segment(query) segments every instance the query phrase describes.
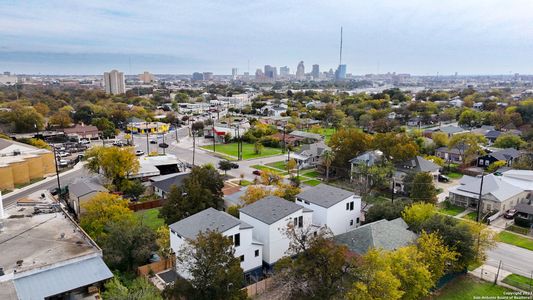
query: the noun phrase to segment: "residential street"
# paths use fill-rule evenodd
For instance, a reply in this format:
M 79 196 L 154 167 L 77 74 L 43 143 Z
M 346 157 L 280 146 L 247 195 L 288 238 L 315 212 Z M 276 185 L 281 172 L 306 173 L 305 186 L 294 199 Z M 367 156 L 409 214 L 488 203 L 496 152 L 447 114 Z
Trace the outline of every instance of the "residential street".
M 533 252 L 526 249 L 503 243 L 498 243 L 496 247 L 487 253 L 487 259 L 486 264 L 491 266 L 498 267 L 500 260 L 502 263 L 502 269 L 513 273 L 522 275 L 528 277 L 533 273 Z

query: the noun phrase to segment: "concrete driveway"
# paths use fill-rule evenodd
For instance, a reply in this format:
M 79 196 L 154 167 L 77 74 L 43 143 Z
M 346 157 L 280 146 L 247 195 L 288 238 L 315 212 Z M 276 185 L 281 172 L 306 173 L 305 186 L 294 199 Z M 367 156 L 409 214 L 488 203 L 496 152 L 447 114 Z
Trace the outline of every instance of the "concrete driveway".
M 439 204 L 440 203 L 443 202 L 448 195 L 448 189 L 453 186 L 455 186 L 459 184 L 459 179 L 450 179 L 450 181 L 446 183 L 437 181 L 434 186 L 438 189 L 442 189 L 444 191 L 437 195 Z

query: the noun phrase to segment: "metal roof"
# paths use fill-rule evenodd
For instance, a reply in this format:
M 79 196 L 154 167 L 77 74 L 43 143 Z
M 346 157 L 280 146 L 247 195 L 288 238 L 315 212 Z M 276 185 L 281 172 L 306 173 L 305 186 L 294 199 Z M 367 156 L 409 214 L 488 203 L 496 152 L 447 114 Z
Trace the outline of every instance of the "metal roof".
M 297 198 L 304 200 L 322 207 L 328 208 L 354 195 L 354 193 L 349 191 L 328 185 L 324 184 L 320 184 L 316 186 L 308 189 L 296 195 Z
M 14 280 L 16 290 L 19 299 L 24 300 L 28 300 L 41 299 L 69 291 L 111 278 L 114 276 L 99 255 L 85 260 L 78 261 L 62 266 L 53 268 L 49 268 L 43 271 L 16 278 Z
M 173 185 L 177 187 L 180 187 L 183 183 L 184 179 L 190 176 L 190 173 L 176 173 L 174 174 L 169 174 L 172 176 L 163 175 L 165 176 L 163 179 L 159 180 L 153 180 L 152 178 L 152 186 L 156 187 L 163 191 L 167 193 L 169 193 Z M 159 176 L 162 177 L 164 176 Z
M 302 206 L 296 204 L 290 201 L 281 198 L 276 196 L 267 196 L 255 202 L 240 209 L 240 212 L 250 216 L 260 221 L 269 225 L 274 223 L 299 210 L 302 210 Z

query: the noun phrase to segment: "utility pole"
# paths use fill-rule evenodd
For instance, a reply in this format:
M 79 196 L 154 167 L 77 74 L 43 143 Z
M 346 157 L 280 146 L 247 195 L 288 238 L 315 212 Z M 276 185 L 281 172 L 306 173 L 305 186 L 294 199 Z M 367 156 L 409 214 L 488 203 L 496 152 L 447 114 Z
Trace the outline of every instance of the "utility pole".
M 395 182 L 394 178 L 392 178 L 392 182 L 391 197 L 391 203 L 394 203 L 394 198 Z M 367 181 L 368 183 L 368 180 Z
M 166 144 L 164 148 L 163 146 L 163 154 L 166 155 Z M 163 132 L 163 144 L 165 144 L 165 132 Z
M 192 130 L 193 142 L 193 153 L 192 164 L 194 168 L 195 165 L 195 132 L 196 131 Z
M 494 285 L 496 285 L 498 280 L 500 269 L 501 269 L 502 261 L 500 260 L 496 276 L 494 281 Z
M 283 129 L 283 142 L 282 153 L 286 152 L 285 151 L 286 145 L 286 127 L 284 124 Z
M 53 150 L 55 164 L 56 174 L 58 189 L 58 193 L 61 199 L 61 188 L 59 174 L 57 159 L 56 148 L 54 145 Z
M 480 185 L 479 196 L 478 200 L 477 211 L 476 222 L 480 222 L 480 216 L 482 204 L 482 191 L 484 179 L 484 173 L 482 170 L 482 173 Z
M 145 129 L 146 135 L 147 151 L 146 155 L 149 155 L 150 151 L 149 150 L 149 136 L 148 127 L 148 123 L 146 123 L 146 127 Z
M 176 123 L 175 134 L 177 144 L 178 142 L 179 144 L 178 135 L 178 123 Z

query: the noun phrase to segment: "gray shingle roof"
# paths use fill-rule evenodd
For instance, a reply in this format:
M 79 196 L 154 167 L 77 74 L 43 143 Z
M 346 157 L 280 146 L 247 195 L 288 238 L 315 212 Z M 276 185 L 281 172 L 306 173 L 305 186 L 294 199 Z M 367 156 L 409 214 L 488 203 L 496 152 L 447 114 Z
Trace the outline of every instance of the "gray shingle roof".
M 381 220 L 361 226 L 355 229 L 337 236 L 333 238 L 335 242 L 346 245 L 350 251 L 360 254 L 365 254 L 370 248 L 380 248 L 386 250 L 394 250 L 408 245 L 412 243 L 416 240 L 417 236 L 415 233 L 407 229 L 408 227 L 401 217 L 390 221 Z
M 401 163 L 398 165 L 398 169 L 402 169 L 407 171 L 426 172 L 432 172 L 436 171 L 440 169 L 440 166 L 428 160 L 427 160 L 420 156 L 416 156 L 416 157 Z
M 236 218 L 224 212 L 212 208 L 208 208 L 204 210 L 177 222 L 170 225 L 169 228 L 184 237 L 190 239 L 195 239 L 198 234 L 209 230 L 216 231 L 222 233 L 237 226 L 242 229 L 248 228 L 252 228 L 252 226 L 243 222 Z
M 168 175 L 164 175 L 163 179 L 159 180 L 153 180 L 152 185 L 153 186 L 158 188 L 166 193 L 169 193 L 173 185 L 177 186 L 178 187 L 182 185 L 185 178 L 186 178 L 191 174 L 189 173 L 183 173 L 181 174 L 172 174 L 172 176 Z
M 324 184 L 319 184 L 300 193 L 295 197 L 304 200 L 322 207 L 328 208 L 342 201 L 347 198 L 355 194 L 352 192 Z
M 532 215 L 533 215 L 533 205 L 531 205 L 524 203 L 520 203 L 515 206 L 515 210 L 516 208 L 518 212 L 525 213 Z
M 84 181 L 79 181 L 68 186 L 69 190 L 69 192 L 78 197 L 81 197 L 88 194 L 92 192 L 108 192 L 108 190 L 104 187 L 98 184 L 92 182 L 88 180 L 82 180 Z
M 240 212 L 250 216 L 260 221 L 269 225 L 274 223 L 297 211 L 302 209 L 302 206 L 296 204 L 276 196 L 268 196 L 255 202 L 240 209 Z
M 507 161 L 513 159 L 514 159 L 520 156 L 520 152 L 517 150 L 513 148 L 508 148 L 500 150 L 499 150 L 492 153 L 488 154 L 488 156 L 491 156 L 498 160 Z
M 290 134 L 290 135 L 299 137 L 303 138 L 312 139 L 318 140 L 317 141 L 322 139 L 322 136 L 319 134 L 307 132 L 301 131 L 292 131 Z

